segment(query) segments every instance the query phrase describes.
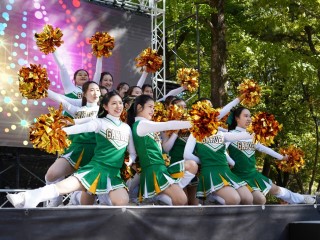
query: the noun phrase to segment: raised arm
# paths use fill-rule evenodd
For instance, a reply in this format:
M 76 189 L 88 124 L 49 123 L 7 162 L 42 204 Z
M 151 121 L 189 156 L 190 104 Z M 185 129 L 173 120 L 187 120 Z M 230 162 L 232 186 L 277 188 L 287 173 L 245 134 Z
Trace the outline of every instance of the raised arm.
M 163 101 L 169 96 L 175 96 L 179 94 L 185 90 L 185 89 L 184 87 L 180 87 L 172 90 L 167 94 L 160 99 L 157 100 L 157 101 L 161 102 L 159 101 Z
M 235 99 L 223 107 L 220 111 L 220 113 L 218 117 L 218 120 L 220 120 L 230 112 L 232 108 L 236 106 L 240 103 L 240 99 L 239 98 L 235 98 Z
M 156 122 L 150 121 L 144 120 L 146 121 L 140 121 L 137 127 L 137 134 L 140 136 L 144 136 L 152 132 L 158 132 L 170 130 L 177 130 L 181 129 L 190 128 L 191 126 L 191 122 L 187 121 L 176 121 L 160 122 Z
M 142 88 L 142 87 L 145 82 L 146 78 L 148 74 L 146 71 L 143 71 L 143 72 L 139 80 L 138 81 L 137 86 L 141 88 Z
M 102 61 L 103 57 L 98 57 L 96 62 L 96 66 L 95 73 L 93 79 L 93 81 L 97 83 L 99 86 L 100 80 L 100 79 L 102 71 Z
M 194 149 L 196 145 L 196 140 L 191 133 L 187 141 L 184 151 L 184 155 L 183 155 L 185 160 L 193 160 L 199 164 L 200 163 L 200 159 L 196 156 L 193 153 Z
M 73 84 L 70 78 L 70 76 L 64 63 L 59 58 L 59 56 L 56 50 L 54 53 L 53 51 L 53 57 L 59 68 L 60 75 L 61 81 L 64 91 L 65 94 L 71 93 L 72 92 L 77 91 L 77 87 Z

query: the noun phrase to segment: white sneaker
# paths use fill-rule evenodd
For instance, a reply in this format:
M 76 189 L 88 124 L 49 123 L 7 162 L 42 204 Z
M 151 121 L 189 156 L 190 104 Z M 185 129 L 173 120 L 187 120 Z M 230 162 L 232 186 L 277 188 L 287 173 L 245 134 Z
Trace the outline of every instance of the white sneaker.
M 7 194 L 7 196 L 6 196 L 10 203 L 16 208 L 23 208 L 25 203 L 25 192 L 18 192 L 20 193 L 12 194 Z
M 314 204 L 316 201 L 315 197 L 308 195 L 304 195 L 304 203 L 307 204 Z

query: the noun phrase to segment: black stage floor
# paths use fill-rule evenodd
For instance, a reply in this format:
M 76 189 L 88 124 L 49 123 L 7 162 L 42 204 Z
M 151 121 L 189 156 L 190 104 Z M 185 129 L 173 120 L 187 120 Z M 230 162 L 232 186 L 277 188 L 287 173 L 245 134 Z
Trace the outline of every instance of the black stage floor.
M 264 206 L 200 206 L 194 207 L 148 206 L 104 207 L 100 206 L 80 207 L 43 208 L 25 209 L 4 208 L 0 209 L 0 239 L 28 239 L 32 240 L 39 239 L 43 240 L 48 239 L 84 239 L 88 240 L 95 239 L 109 239 L 120 240 L 124 239 L 141 240 L 157 239 L 162 240 L 168 239 L 173 240 L 197 239 L 202 240 L 214 239 L 223 240 L 259 240 L 286 239 L 295 240 L 320 239 L 320 205 L 266 205 Z

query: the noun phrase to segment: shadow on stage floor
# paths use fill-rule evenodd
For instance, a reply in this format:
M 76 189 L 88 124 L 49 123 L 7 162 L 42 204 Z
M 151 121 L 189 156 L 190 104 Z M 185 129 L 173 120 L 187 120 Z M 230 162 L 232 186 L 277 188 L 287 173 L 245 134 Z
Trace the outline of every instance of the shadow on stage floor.
M 320 239 L 320 215 L 319 211 L 320 205 L 268 205 L 264 206 L 212 206 L 182 207 L 156 206 L 97 207 L 93 206 L 87 207 L 71 207 L 23 209 L 4 208 L 0 210 L 0 233 L 1 239 L 77 239 L 113 239 L 117 240 L 128 239 L 136 240 L 155 239 L 164 240 L 168 239 L 173 240 L 195 239 L 204 240 L 210 239 L 229 240 L 255 240 L 290 239 L 294 240 L 301 239 Z

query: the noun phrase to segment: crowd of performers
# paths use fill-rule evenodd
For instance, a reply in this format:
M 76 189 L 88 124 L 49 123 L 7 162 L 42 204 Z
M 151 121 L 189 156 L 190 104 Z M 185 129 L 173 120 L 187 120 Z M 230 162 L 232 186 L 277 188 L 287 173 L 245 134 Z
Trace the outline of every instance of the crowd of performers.
M 196 205 L 218 203 L 224 205 L 262 205 L 266 203 L 267 192 L 291 204 L 315 204 L 315 198 L 309 195 L 303 195 L 278 186 L 256 169 L 255 151 L 260 151 L 280 160 L 286 160 L 289 156 L 280 154 L 268 147 L 255 141 L 255 135 L 246 131 L 252 120 L 249 109 L 239 105 L 241 97 L 236 98 L 221 109 L 217 117 L 218 121 L 228 115 L 228 129 L 222 127 L 214 134 L 199 141 L 196 135 L 189 131 L 192 126 L 191 120 L 173 120 L 162 122 L 154 121 L 155 106 L 161 101 L 166 109 L 172 106 L 187 107 L 186 101 L 176 96 L 187 89 L 185 85 L 173 90 L 161 99 L 154 100 L 152 86 L 144 84 L 149 72 L 143 71 L 135 87 L 123 82 L 115 88 L 113 76 L 108 72 L 102 72 L 102 57 L 97 57 L 96 71 L 91 82 L 87 71 L 81 68 L 74 73 L 73 84 L 64 64 L 56 52 L 52 52 L 60 71 L 60 75 L 64 91 L 64 96 L 48 89 L 48 97 L 63 106 L 66 113 L 74 119 L 74 125 L 62 127 L 71 143 L 49 168 L 45 176 L 46 186 L 37 189 L 6 195 L 15 208 L 35 208 L 42 202 L 48 202 L 47 207 L 56 207 L 63 204 L 63 195 L 72 193 L 68 204 L 77 205 L 91 205 L 95 204 L 119 206 L 133 204 Z M 130 177 L 126 178 L 121 174 L 124 168 L 131 171 Z M 198 99 L 197 102 L 203 102 L 212 106 L 209 99 Z M 125 121 L 122 117 L 124 111 L 126 115 Z

